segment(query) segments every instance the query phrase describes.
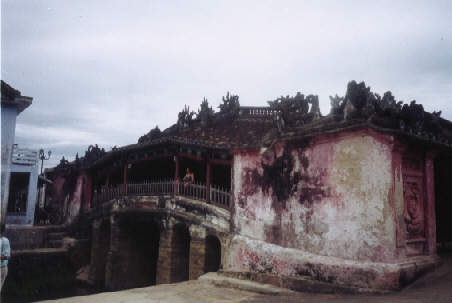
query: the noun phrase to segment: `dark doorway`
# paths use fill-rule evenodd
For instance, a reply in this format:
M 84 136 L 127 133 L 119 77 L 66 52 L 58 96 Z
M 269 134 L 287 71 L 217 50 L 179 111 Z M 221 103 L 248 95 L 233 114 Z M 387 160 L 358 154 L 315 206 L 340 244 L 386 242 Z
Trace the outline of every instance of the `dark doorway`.
M 28 196 L 28 187 L 29 183 L 30 173 L 24 173 L 12 172 L 10 178 L 10 186 L 8 202 L 8 213 L 20 213 L 25 214 L 26 212 Z
M 219 270 L 220 269 L 221 259 L 221 243 L 217 237 L 215 236 L 210 236 L 212 235 L 206 237 L 205 255 L 204 272 L 215 272 Z
M 118 238 L 118 255 L 120 264 L 116 265 L 122 268 L 121 272 L 115 272 L 118 283 L 124 288 L 151 286 L 156 284 L 156 271 L 159 252 L 160 230 L 155 222 L 143 221 L 139 221 L 135 219 L 123 220 L 120 223 L 120 235 Z
M 182 224 L 179 224 L 174 227 L 173 232 L 171 244 L 172 253 L 171 254 L 171 266 L 170 279 L 171 283 L 175 283 L 189 280 L 189 267 L 190 245 L 191 237 L 188 228 Z
M 434 164 L 434 174 L 435 196 L 436 229 L 437 242 L 441 244 L 441 248 L 444 249 L 447 242 L 452 242 L 452 168 L 452 153 L 439 153 L 435 159 Z

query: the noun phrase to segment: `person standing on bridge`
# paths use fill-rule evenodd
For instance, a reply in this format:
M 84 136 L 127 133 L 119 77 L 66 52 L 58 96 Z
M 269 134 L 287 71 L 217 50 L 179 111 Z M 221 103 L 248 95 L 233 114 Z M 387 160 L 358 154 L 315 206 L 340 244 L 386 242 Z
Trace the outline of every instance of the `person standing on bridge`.
M 185 188 L 191 184 L 193 181 L 194 183 L 194 174 L 190 172 L 190 170 L 188 167 L 186 171 L 187 172 L 182 181 L 184 185 L 184 189 Z M 176 182 L 177 184 L 181 181 L 177 180 Z
M 1 224 L 0 235 L 0 293 L 8 271 L 8 261 L 10 258 L 10 254 L 11 252 L 9 240 L 5 237 L 3 237 L 3 233 L 5 232 L 5 224 Z

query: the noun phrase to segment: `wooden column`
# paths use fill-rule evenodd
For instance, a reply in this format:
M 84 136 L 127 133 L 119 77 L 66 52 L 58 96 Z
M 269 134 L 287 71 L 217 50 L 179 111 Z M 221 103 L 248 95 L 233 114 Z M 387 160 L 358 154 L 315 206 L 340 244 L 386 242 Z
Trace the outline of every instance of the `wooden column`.
M 210 160 L 210 155 L 208 152 L 206 159 L 207 163 L 206 164 L 207 168 L 206 177 L 206 201 L 209 205 L 210 203 L 210 190 L 211 176 L 210 169 L 211 171 Z
M 126 190 L 127 192 L 127 174 L 128 164 L 126 161 L 124 168 L 123 186 L 123 195 L 126 195 L 127 194 Z
M 425 228 L 427 244 L 425 248 L 426 252 L 431 256 L 436 255 L 436 227 L 435 204 L 435 199 L 434 176 L 434 158 L 436 157 L 436 153 L 431 151 L 426 153 L 425 166 L 424 165 L 425 172 L 424 193 L 426 200 L 426 207 L 425 212 L 426 224 Z
M 177 193 L 177 189 L 178 187 L 177 183 L 176 183 L 179 177 L 178 173 L 179 167 L 179 156 L 178 152 L 176 152 L 175 159 L 175 180 L 174 195 L 178 194 Z

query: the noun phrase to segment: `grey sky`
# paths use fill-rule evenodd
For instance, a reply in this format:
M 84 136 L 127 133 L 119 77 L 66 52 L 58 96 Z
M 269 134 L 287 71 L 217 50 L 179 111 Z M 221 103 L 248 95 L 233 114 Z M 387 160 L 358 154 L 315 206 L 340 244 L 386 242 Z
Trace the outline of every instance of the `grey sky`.
M 34 98 L 33 105 L 19 116 L 16 131 L 16 143 L 25 147 L 51 149 L 53 154 L 46 167 L 56 165 L 63 155 L 72 160 L 77 152 L 82 156 L 89 144 L 98 144 L 108 150 L 112 147 L 136 143 L 139 137 L 158 125 L 163 130 L 177 121 L 177 114 L 186 104 L 196 111 L 204 97 L 216 108 L 227 91 L 239 95 L 241 105 L 262 106 L 282 95 L 294 95 L 298 92 L 319 95 L 322 114 L 329 114 L 329 95 L 344 95 L 349 80 L 363 81 L 380 95 L 390 90 L 396 98 L 407 103 L 415 99 L 428 111 L 443 110 L 442 118 L 452 119 L 452 1 L 160 1 L 32 1 L 2 0 L 1 5 L 1 78 L 22 93 Z

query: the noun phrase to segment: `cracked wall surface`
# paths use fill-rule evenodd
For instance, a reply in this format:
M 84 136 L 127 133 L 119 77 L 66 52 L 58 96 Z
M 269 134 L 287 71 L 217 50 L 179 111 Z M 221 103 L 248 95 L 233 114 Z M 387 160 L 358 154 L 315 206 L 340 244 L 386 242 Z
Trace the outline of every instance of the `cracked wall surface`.
M 395 257 L 395 222 L 389 201 L 392 184 L 391 149 L 390 145 L 366 130 L 337 135 L 318 137 L 305 147 L 290 146 L 284 143 L 278 144 L 261 155 L 258 151 L 252 152 L 237 152 L 234 157 L 234 186 L 235 206 L 233 212 L 233 224 L 236 234 L 287 248 L 292 248 L 324 256 L 330 256 L 353 260 L 381 262 L 392 262 Z

